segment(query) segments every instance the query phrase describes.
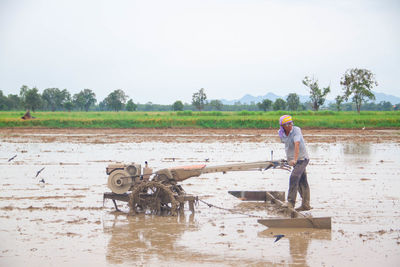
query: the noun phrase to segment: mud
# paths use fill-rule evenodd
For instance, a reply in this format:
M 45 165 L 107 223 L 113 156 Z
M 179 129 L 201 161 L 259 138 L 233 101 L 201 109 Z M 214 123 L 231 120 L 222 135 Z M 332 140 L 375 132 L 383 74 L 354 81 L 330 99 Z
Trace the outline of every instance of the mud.
M 125 143 L 160 142 L 168 143 L 217 142 L 279 142 L 276 129 L 202 129 L 186 128 L 178 129 L 174 128 L 158 129 L 61 129 L 36 128 L 1 128 L 0 133 L 3 141 L 12 143 L 17 142 L 33 142 L 37 143 L 50 142 L 89 143 L 96 144 Z M 346 129 L 309 129 L 303 130 L 307 142 L 320 143 L 355 142 L 371 142 L 375 143 L 390 142 L 400 142 L 400 129 L 370 129 L 366 128 L 352 130 Z M 20 153 L 25 153 L 25 150 L 21 150 Z M 65 152 L 63 149 L 57 152 Z
M 187 208 L 184 215 L 176 217 L 162 217 L 150 215 L 127 216 L 128 207 L 121 203 L 122 212 L 116 212 L 111 201 L 106 201 L 103 208 L 102 192 L 108 192 L 105 168 L 111 162 L 148 162 L 155 169 L 200 163 L 211 165 L 257 161 L 271 158 L 271 150 L 275 159 L 283 158 L 284 151 L 276 136 L 276 130 L 135 129 L 0 129 L 0 239 L 0 266 L 70 266 L 74 264 L 90 266 L 174 265 L 189 266 L 229 266 L 236 265 L 271 266 L 399 266 L 400 262 L 400 152 L 400 130 L 303 130 L 311 158 L 308 171 L 313 209 L 308 213 L 315 217 L 332 216 L 332 230 L 294 229 L 269 229 L 257 222 L 257 218 L 282 217 L 272 207 L 263 203 L 243 202 L 226 193 L 231 190 L 287 190 L 289 173 L 282 170 L 255 172 L 216 173 L 186 180 L 181 184 L 186 191 L 220 208 L 210 207 L 199 201 L 194 215 Z M 285 235 L 281 240 L 274 242 L 277 234 Z M 44 167 L 43 171 L 36 177 L 37 172 Z

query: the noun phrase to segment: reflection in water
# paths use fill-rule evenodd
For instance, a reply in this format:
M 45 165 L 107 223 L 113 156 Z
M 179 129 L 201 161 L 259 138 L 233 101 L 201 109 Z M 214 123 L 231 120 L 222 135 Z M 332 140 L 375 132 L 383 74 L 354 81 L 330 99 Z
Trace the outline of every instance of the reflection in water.
M 314 155 L 320 154 L 323 150 L 324 152 L 326 151 L 330 148 L 330 144 L 326 144 L 316 143 L 317 144 L 310 143 L 312 144 L 307 144 L 307 149 L 311 157 Z
M 108 243 L 106 259 L 110 264 L 120 264 L 126 262 L 144 262 L 170 260 L 176 257 L 182 257 L 175 250 L 175 245 L 178 238 L 186 231 L 192 231 L 198 228 L 194 220 L 194 215 L 173 217 L 171 216 L 166 217 L 140 214 L 136 216 L 119 215 L 114 212 L 114 219 L 104 223 L 104 232 L 112 235 Z
M 373 143 L 348 143 L 330 144 L 326 144 L 316 143 L 314 144 L 308 144 L 307 147 L 311 158 L 321 155 L 325 156 L 330 153 L 337 153 L 338 156 L 343 155 L 371 155 Z
M 343 146 L 343 154 L 348 155 L 370 155 L 371 153 L 371 144 L 369 143 L 345 143 Z
M 285 239 L 286 237 L 289 241 L 289 250 L 292 260 L 292 264 L 299 266 L 308 266 L 307 261 L 309 244 L 310 244 L 312 239 L 321 240 L 331 240 L 331 230 L 318 229 L 304 228 L 306 229 L 274 228 L 270 228 L 259 233 L 258 236 L 261 237 L 266 237 L 270 238 L 275 239 L 274 235 L 283 234 Z

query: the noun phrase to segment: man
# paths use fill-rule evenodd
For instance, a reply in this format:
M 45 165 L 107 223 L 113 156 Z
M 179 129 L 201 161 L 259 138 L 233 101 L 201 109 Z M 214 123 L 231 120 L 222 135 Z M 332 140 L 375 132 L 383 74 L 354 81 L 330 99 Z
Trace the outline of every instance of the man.
M 295 210 L 300 211 L 311 210 L 310 201 L 310 189 L 307 180 L 306 167 L 309 162 L 309 158 L 301 131 L 300 127 L 293 126 L 293 121 L 291 115 L 285 115 L 280 118 L 280 126 L 279 135 L 281 140 L 285 145 L 285 151 L 289 165 L 294 166 L 290 176 L 288 197 L 287 198 L 287 206 L 294 209 L 298 190 L 302 199 L 302 205 Z

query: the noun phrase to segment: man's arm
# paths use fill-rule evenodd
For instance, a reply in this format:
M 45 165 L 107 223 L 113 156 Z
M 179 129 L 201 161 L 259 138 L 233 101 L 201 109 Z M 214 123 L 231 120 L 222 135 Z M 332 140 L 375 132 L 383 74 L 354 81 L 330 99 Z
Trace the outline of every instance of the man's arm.
M 296 142 L 294 142 L 294 160 L 291 160 L 289 163 L 289 165 L 294 166 L 296 163 L 298 159 L 299 154 L 299 150 L 300 142 L 298 141 Z

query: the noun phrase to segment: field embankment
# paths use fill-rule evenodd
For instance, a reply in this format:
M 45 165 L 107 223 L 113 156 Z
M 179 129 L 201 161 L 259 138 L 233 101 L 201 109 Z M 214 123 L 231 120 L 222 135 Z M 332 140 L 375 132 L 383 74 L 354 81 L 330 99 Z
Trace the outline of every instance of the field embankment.
M 358 114 L 355 112 L 345 112 L 323 111 L 316 112 L 308 111 L 286 112 L 288 111 L 268 112 L 252 112 L 248 111 L 234 112 L 194 112 L 190 111 L 172 112 L 32 112 L 32 116 L 37 118 L 30 120 L 22 120 L 23 111 L 14 111 L 10 112 L 0 112 L 0 127 L 35 127 L 58 128 L 184 128 L 188 127 L 193 128 L 217 128 L 221 129 L 244 128 L 253 128 L 257 129 L 276 128 L 280 116 L 286 114 L 292 114 L 295 124 L 303 128 L 340 128 L 344 129 L 367 128 L 396 128 L 400 127 L 400 112 L 396 111 L 365 111 Z

